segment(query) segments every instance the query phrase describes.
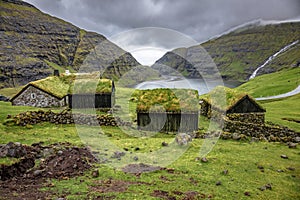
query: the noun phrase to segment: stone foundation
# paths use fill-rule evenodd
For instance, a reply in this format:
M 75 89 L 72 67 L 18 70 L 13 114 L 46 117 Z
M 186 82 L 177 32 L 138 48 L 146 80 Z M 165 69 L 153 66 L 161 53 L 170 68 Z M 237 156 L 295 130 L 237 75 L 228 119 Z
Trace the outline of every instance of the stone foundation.
M 58 124 L 74 124 L 74 123 L 82 125 L 101 126 L 125 126 L 125 125 L 129 126 L 132 124 L 129 122 L 125 122 L 123 121 L 119 118 L 108 114 L 100 115 L 85 114 L 77 113 L 73 113 L 73 114 L 69 111 L 65 110 L 59 113 L 56 113 L 50 110 L 48 111 L 38 110 L 40 111 L 32 111 L 21 113 L 13 117 L 12 120 L 15 124 L 21 126 L 32 125 L 44 122 L 48 122 Z
M 238 121 L 234 121 L 226 119 L 224 125 L 223 132 L 221 136 L 221 138 L 225 139 L 229 139 L 231 138 L 236 139 L 249 138 L 253 138 L 258 140 L 262 140 L 272 142 L 297 142 L 297 137 L 300 137 L 300 133 L 292 130 L 286 127 L 272 124 L 261 124 L 247 123 Z
M 263 124 L 264 124 L 265 118 L 265 114 L 263 113 L 233 113 L 231 114 L 226 114 L 227 118 L 232 121 L 238 121 L 246 123 Z

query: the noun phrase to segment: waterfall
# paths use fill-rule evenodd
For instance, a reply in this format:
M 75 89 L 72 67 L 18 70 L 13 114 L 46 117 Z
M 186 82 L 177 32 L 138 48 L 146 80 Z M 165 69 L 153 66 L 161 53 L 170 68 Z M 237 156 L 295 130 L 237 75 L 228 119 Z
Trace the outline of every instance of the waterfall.
M 271 56 L 266 60 L 264 64 L 258 67 L 252 74 L 249 79 L 250 79 L 254 78 L 259 70 L 264 67 L 275 58 L 275 57 L 284 52 L 290 48 L 295 45 L 300 41 L 298 40 L 296 41 L 295 41 L 292 43 L 288 45 L 287 45 Z

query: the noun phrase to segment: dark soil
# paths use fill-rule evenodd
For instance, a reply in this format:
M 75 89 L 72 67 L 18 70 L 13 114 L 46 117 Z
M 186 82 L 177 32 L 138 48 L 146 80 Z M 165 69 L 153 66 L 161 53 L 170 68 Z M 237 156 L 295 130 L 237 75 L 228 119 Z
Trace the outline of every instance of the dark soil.
M 137 175 L 142 173 L 155 171 L 164 169 L 158 166 L 147 165 L 142 163 L 138 163 L 140 164 L 130 164 L 122 168 L 122 171 L 126 173 L 129 173 Z
M 83 174 L 85 170 L 89 169 L 96 160 L 95 159 L 89 149 L 85 148 L 71 147 L 64 144 L 57 144 L 49 146 L 42 146 L 39 144 L 32 145 L 34 146 L 16 145 L 15 152 L 26 152 L 26 154 L 17 162 L 9 166 L 3 165 L 0 166 L 0 174 L 1 178 L 0 185 L 0 199 L 51 199 L 51 192 L 45 192 L 38 190 L 42 187 L 47 186 L 46 178 L 53 178 L 62 179 L 72 177 Z M 34 167 L 37 160 L 40 162 L 39 166 Z M 27 151 L 18 151 L 22 147 Z M 45 149 L 50 153 L 49 155 L 45 153 Z
M 110 179 L 106 180 L 103 180 L 95 181 L 95 186 L 93 186 L 90 188 L 94 191 L 100 192 L 101 193 L 118 192 L 123 192 L 127 191 L 127 190 L 130 185 L 136 185 L 147 184 L 149 183 L 139 182 L 129 181 L 117 180 Z
M 73 177 L 79 175 L 83 175 L 84 171 L 92 167 L 92 163 L 96 162 L 96 160 L 90 151 L 86 148 L 71 147 L 59 152 L 60 154 L 57 153 L 48 157 L 44 162 L 41 162 L 40 166 L 34 170 L 32 170 L 31 176 L 40 176 L 50 178 L 60 178 Z
M 174 196 L 172 196 L 168 193 L 170 192 L 159 190 L 154 190 L 151 194 L 151 196 L 156 197 L 158 197 L 162 199 L 169 200 L 176 200 L 176 197 Z

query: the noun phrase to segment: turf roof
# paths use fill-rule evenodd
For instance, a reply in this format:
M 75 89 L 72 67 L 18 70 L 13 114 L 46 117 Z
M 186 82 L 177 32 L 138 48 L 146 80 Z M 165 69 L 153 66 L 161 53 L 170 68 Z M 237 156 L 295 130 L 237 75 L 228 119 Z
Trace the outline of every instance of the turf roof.
M 50 94 L 59 98 L 62 98 L 67 95 L 69 88 L 69 84 L 59 77 L 55 76 L 52 76 L 47 78 L 31 82 L 29 84 L 41 89 L 41 90 L 45 91 Z
M 199 107 L 198 100 L 198 91 L 189 89 L 169 89 L 160 89 L 142 90 L 138 91 L 137 98 L 137 111 L 140 112 L 177 112 L 194 112 L 198 111 Z
M 200 96 L 199 98 L 206 101 L 214 107 L 220 110 L 226 111 L 233 107 L 236 103 L 246 96 L 247 96 L 254 102 L 256 102 L 252 97 L 247 94 L 248 93 L 243 92 L 223 86 L 218 86 L 213 89 L 213 90 L 206 94 Z M 260 105 L 258 104 L 257 104 L 258 106 Z
M 110 79 L 92 79 L 91 77 L 85 76 L 81 76 L 70 75 L 66 76 L 52 76 L 42 79 L 28 83 L 23 89 L 30 85 L 31 85 L 44 91 L 58 98 L 62 98 L 68 94 L 69 93 L 73 93 L 75 88 L 75 93 L 93 93 L 91 94 L 100 93 L 109 93 L 112 91 L 112 87 L 113 83 Z M 23 90 L 22 90 L 17 94 L 16 93 L 15 97 L 19 95 Z
M 109 79 L 76 79 L 74 83 L 73 84 L 72 83 L 68 92 L 71 94 L 75 93 L 76 94 L 85 94 L 106 93 L 110 93 L 112 92 L 113 82 Z

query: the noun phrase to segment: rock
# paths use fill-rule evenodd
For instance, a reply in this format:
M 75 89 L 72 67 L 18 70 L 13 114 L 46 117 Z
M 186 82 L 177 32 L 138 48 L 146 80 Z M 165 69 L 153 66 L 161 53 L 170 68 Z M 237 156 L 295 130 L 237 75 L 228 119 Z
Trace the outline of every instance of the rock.
M 298 136 L 297 137 L 296 136 L 294 140 L 296 141 L 294 142 L 300 143 L 300 137 Z
M 100 170 L 96 169 L 92 171 L 92 177 L 95 178 L 99 177 L 99 171 Z
M 121 159 L 121 157 L 125 156 L 125 152 L 121 152 L 117 151 L 113 153 L 115 154 L 110 157 L 113 158 Z
M 277 172 L 281 172 L 280 173 L 285 171 L 281 169 L 278 169 Z
M 263 191 L 267 189 L 270 190 L 272 190 L 272 186 L 271 183 L 269 183 L 265 185 L 260 187 L 261 188 L 257 188 L 262 191 Z
M 249 194 L 251 193 L 247 191 L 243 193 L 245 194 L 243 195 L 248 196 L 252 196 Z
M 64 152 L 60 150 L 56 153 L 59 155 L 62 155 L 63 153 Z
M 133 159 L 134 161 L 138 161 L 138 157 L 136 156 L 134 156 Z
M 266 189 L 271 190 L 272 190 L 272 185 L 269 183 L 265 185 Z
M 175 140 L 176 141 L 178 145 L 182 145 L 182 146 L 186 145 L 193 140 L 192 139 L 192 138 L 189 134 L 185 133 L 180 133 L 176 135 Z
M 201 158 L 201 162 L 206 163 L 208 162 L 208 159 L 206 157 L 202 157 L 204 158 Z
M 162 146 L 168 146 L 168 143 L 164 142 L 162 142 Z
M 283 154 L 282 156 L 281 154 L 281 158 L 286 159 L 288 159 L 288 156 Z
M 260 165 L 258 165 L 257 168 L 260 169 L 264 169 L 264 167 Z
M 133 150 L 138 151 L 141 149 L 138 147 L 137 147 Z
M 297 148 L 297 143 L 292 143 L 292 142 L 288 144 L 289 149 L 290 148 L 295 148 L 293 149 Z
M 9 142 L 9 143 L 0 149 L 0 154 L 5 154 L 6 152 L 6 155 L 5 156 L 17 158 L 19 158 L 23 156 L 27 153 L 25 148 L 19 143 L 17 143 Z
M 222 182 L 221 181 L 217 181 L 216 184 L 216 186 L 218 186 L 222 185 Z
M 228 174 L 228 170 L 227 169 L 223 171 L 223 174 L 226 175 Z
M 241 138 L 241 136 L 239 134 L 235 133 L 232 135 L 232 139 L 235 140 L 240 140 Z
M 259 187 L 261 188 L 257 188 L 262 191 L 266 190 L 266 187 L 264 186 Z
M 38 176 L 42 174 L 45 170 L 35 170 L 33 173 L 34 176 Z
M 293 167 L 287 167 L 287 169 L 291 171 L 295 171 L 295 168 Z

